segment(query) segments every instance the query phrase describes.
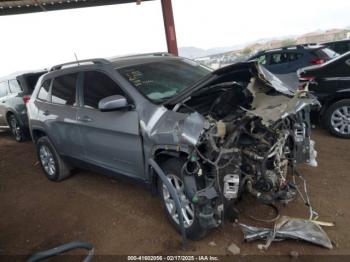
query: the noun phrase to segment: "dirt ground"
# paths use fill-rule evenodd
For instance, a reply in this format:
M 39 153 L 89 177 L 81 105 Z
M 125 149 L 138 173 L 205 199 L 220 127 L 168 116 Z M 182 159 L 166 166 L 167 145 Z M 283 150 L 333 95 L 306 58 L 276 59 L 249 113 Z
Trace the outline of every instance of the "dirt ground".
M 350 141 L 333 137 L 323 130 L 313 131 L 313 137 L 316 141 L 316 148 L 319 153 L 318 157 L 319 167 L 313 168 L 306 166 L 299 167 L 299 171 L 304 174 L 308 182 L 312 205 L 320 215 L 320 220 L 335 222 L 336 227 L 324 228 L 334 244 L 334 249 L 330 250 L 303 242 L 291 241 L 276 242 L 266 251 L 260 251 L 257 247 L 258 242 L 244 243 L 240 228 L 228 222 L 221 228 L 212 231 L 201 241 L 190 241 L 188 251 L 183 251 L 180 247 L 180 237 L 167 220 L 160 205 L 159 199 L 142 186 L 119 180 L 113 180 L 100 174 L 81 171 L 70 178 L 60 183 L 51 182 L 46 178 L 37 162 L 34 146 L 31 142 L 17 143 L 11 138 L 7 130 L 0 131 L 0 255 L 27 255 L 33 252 L 75 240 L 89 241 L 96 246 L 96 253 L 100 255 L 178 255 L 182 254 L 207 255 L 226 255 L 228 246 L 233 242 L 240 246 L 242 258 L 248 255 L 282 255 L 288 258 L 291 251 L 296 251 L 301 255 L 350 255 Z M 281 214 L 304 218 L 308 217 L 308 211 L 299 197 L 287 206 L 280 208 Z M 240 208 L 254 213 L 259 208 L 247 200 L 240 203 Z M 242 214 L 240 221 L 255 226 L 254 222 Z M 217 244 L 214 248 L 207 244 L 212 241 Z

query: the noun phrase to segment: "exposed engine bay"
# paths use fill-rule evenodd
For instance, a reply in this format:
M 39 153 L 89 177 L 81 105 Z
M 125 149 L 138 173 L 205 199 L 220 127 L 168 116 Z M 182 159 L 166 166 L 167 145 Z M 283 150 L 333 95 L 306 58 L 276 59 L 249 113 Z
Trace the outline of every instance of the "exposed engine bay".
M 199 215 L 201 225 L 206 228 L 216 227 L 222 223 L 224 213 L 235 209 L 235 205 L 243 194 L 250 194 L 260 201 L 267 203 L 272 203 L 276 201 L 287 203 L 294 198 L 295 192 L 289 181 L 289 175 L 296 165 L 300 163 L 308 163 L 313 166 L 317 165 L 314 143 L 310 138 L 310 122 L 309 115 L 310 105 L 318 102 L 307 92 L 291 91 L 270 73 L 256 65 L 240 71 L 234 77 L 224 74 L 212 83 L 197 90 L 184 100 L 168 108 L 180 113 L 189 114 L 186 118 L 179 121 L 174 130 L 178 144 L 191 144 L 187 159 L 182 168 L 182 173 L 186 196 L 194 205 Z

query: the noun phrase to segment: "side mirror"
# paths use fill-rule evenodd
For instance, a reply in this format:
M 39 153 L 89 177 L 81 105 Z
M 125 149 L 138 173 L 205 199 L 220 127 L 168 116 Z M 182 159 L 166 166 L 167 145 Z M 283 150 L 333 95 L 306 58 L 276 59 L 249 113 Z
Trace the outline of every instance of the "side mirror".
M 123 109 L 127 108 L 129 106 L 127 101 L 125 97 L 120 95 L 115 95 L 111 96 L 101 99 L 98 104 L 98 109 L 102 111 L 102 112 L 107 111 L 112 111 L 116 110 Z

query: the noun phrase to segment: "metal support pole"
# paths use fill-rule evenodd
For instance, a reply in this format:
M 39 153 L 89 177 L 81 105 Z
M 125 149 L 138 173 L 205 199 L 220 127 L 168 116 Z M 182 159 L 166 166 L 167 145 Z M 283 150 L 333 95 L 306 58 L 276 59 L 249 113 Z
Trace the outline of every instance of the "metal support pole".
M 163 15 L 164 25 L 166 36 L 168 51 L 170 53 L 177 56 L 178 54 L 178 49 L 177 44 L 175 27 L 173 13 L 171 0 L 161 0 L 162 8 Z
M 170 182 L 167 177 L 159 166 L 153 159 L 149 159 L 148 162 L 150 165 L 154 170 L 158 176 L 166 186 L 173 200 L 174 200 L 178 215 L 181 232 L 182 236 L 182 240 L 183 248 L 185 249 L 187 245 L 187 240 L 186 233 L 184 225 L 183 217 L 182 208 L 178 194 L 174 187 Z

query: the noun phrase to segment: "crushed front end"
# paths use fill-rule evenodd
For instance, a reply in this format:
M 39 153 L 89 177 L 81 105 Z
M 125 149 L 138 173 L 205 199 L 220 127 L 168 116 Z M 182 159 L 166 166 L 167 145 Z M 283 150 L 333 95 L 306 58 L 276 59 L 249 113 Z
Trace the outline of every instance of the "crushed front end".
M 222 224 L 224 213 L 236 216 L 235 205 L 243 194 L 251 194 L 257 199 L 265 203 L 271 203 L 275 201 L 290 202 L 296 195 L 289 182 L 289 176 L 295 165 L 306 162 L 312 166 L 317 166 L 314 143 L 310 138 L 311 128 L 309 116 L 310 106 L 318 103 L 308 92 L 293 92 L 285 87 L 280 81 L 264 69 L 256 65 L 251 65 L 244 68 L 247 72 L 220 78 L 226 81 L 221 81 L 216 78 L 214 85 L 208 85 L 195 93 L 183 103 L 177 105 L 176 111 L 189 112 L 188 116 L 179 122 L 174 130 L 178 142 L 190 144 L 186 161 L 181 169 L 186 195 L 194 206 L 202 227 L 207 228 L 213 228 Z M 205 110 L 202 102 L 204 98 L 209 106 Z

